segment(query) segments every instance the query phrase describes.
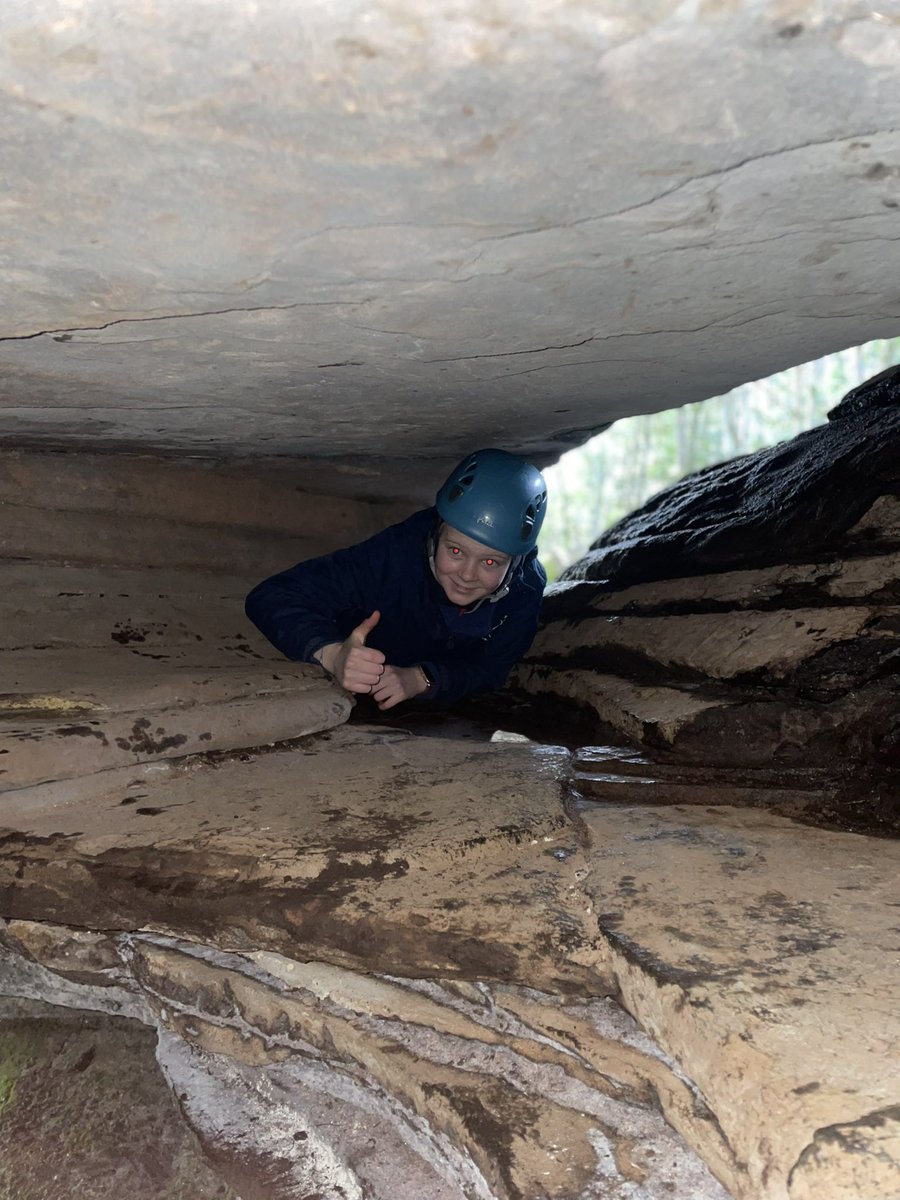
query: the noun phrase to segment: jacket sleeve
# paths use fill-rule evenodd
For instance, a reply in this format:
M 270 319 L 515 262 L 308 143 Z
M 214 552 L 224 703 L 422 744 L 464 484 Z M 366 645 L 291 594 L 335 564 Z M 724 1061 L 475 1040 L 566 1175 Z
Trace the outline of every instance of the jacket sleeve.
M 503 686 L 511 669 L 525 654 L 533 641 L 538 625 L 543 588 L 546 577 L 540 563 L 534 562 L 535 571 L 529 572 L 529 579 L 520 592 L 502 624 L 486 639 L 425 665 L 435 681 L 435 689 L 427 698 L 441 705 L 451 705 L 469 693 L 497 690 Z
M 373 572 L 379 559 L 385 555 L 387 544 L 381 545 L 389 530 L 365 542 L 329 555 L 307 560 L 260 583 L 248 595 L 245 605 L 246 614 L 270 642 L 289 659 L 314 663 L 313 655 L 324 645 L 343 641 L 346 635 L 338 621 L 341 614 L 365 611 L 373 590 Z

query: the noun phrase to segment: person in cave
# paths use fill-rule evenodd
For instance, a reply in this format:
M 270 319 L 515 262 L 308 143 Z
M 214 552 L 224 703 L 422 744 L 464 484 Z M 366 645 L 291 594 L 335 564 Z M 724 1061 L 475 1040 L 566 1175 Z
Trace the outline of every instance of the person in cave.
M 457 465 L 437 493 L 435 504 L 357 545 L 301 563 L 258 584 L 246 598 L 246 614 L 272 644 L 288 658 L 318 664 L 349 692 L 371 696 L 382 711 L 413 699 L 447 706 L 474 692 L 501 688 L 512 666 L 525 654 L 536 632 L 546 574 L 537 557 L 537 540 L 546 511 L 547 489 L 542 473 L 523 459 L 499 449 L 483 449 L 470 454 Z

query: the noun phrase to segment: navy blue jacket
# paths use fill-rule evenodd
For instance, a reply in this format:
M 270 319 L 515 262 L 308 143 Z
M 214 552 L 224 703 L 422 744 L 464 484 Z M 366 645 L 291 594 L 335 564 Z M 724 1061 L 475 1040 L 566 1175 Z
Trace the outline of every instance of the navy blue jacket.
M 473 610 L 461 609 L 449 601 L 432 574 L 427 554 L 428 536 L 439 524 L 434 507 L 420 512 L 355 546 L 303 562 L 258 584 L 246 599 L 246 614 L 277 649 L 290 659 L 314 663 L 313 654 L 326 644 L 341 642 L 377 608 L 382 616 L 365 643 L 384 652 L 388 664 L 405 668 L 422 662 L 436 683 L 426 697 L 447 705 L 472 692 L 501 688 L 511 668 L 526 652 L 535 635 L 546 576 L 534 550 L 514 571 L 508 596 L 492 604 L 486 601 Z

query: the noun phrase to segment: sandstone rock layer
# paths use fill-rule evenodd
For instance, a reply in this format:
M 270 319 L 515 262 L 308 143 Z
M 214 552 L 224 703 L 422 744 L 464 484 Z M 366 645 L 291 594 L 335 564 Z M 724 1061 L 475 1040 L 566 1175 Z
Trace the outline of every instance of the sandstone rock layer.
M 890 1156 L 891 1110 L 898 1103 L 890 912 L 896 902 L 897 847 L 890 841 L 804 828 L 768 813 L 724 807 L 599 807 L 576 797 L 569 754 L 556 747 L 412 737 L 401 728 L 357 726 L 326 732 L 284 750 L 150 763 L 4 794 L 3 817 L 4 992 L 131 1015 L 161 1029 L 159 1057 L 222 1172 L 237 1188 L 249 1154 L 265 1178 L 275 1148 L 290 1144 L 290 1180 L 326 1195 L 386 1195 L 391 1162 L 401 1162 L 413 1195 L 523 1200 L 725 1195 L 658 1120 L 660 1112 L 739 1200 L 798 1200 L 830 1178 L 821 1196 L 848 1200 L 862 1171 L 890 1196 L 898 1164 Z M 323 1097 L 341 1113 L 332 1131 Z
M 900 450 L 900 372 L 897 367 L 850 392 L 825 425 L 782 445 L 700 472 L 669 489 L 607 533 L 546 597 L 543 626 L 512 682 L 541 700 L 561 700 L 593 718 L 593 739 L 642 751 L 645 770 L 601 755 L 593 782 L 584 770 L 584 788 L 599 799 L 627 800 L 627 789 L 666 804 L 674 797 L 701 804 L 716 786 L 734 803 L 759 804 L 836 827 L 892 834 L 900 833 L 900 733 L 897 670 L 900 659 L 900 532 L 897 521 Z

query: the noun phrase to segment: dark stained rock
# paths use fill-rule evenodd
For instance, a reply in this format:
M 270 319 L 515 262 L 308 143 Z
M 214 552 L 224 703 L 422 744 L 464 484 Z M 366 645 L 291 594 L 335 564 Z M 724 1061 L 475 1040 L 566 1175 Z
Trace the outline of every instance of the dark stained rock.
M 170 1200 L 177 1196 L 200 1200 L 237 1200 L 237 1194 L 209 1168 L 154 1059 L 155 1032 L 121 1018 L 49 1008 L 42 1018 L 19 1017 L 0 1021 L 0 1058 L 4 1065 L 0 1151 L 5 1196 L 46 1200 L 67 1200 L 76 1194 L 96 1200 L 118 1200 L 131 1195 L 144 1200 Z
M 759 771 L 755 780 L 710 769 L 692 773 L 704 801 L 657 806 L 581 801 L 566 783 L 602 785 L 601 773 L 635 776 L 632 801 L 653 777 L 636 757 L 569 756 L 552 747 L 444 742 L 387 729 L 343 727 L 304 745 L 224 762 L 159 763 L 0 797 L 7 852 L 0 866 L 0 995 L 129 1016 L 158 1030 L 157 1058 L 219 1175 L 247 1200 L 318 1196 L 351 1200 L 583 1200 L 587 1197 L 725 1200 L 725 1193 L 662 1125 L 660 1114 L 694 1147 L 735 1200 L 786 1200 L 805 1179 L 809 1200 L 894 1196 L 898 1157 L 884 1112 L 900 1103 L 896 1065 L 886 1050 L 897 1038 L 894 905 L 900 846 L 886 840 L 805 828 L 768 812 L 732 806 L 734 786 L 770 787 L 787 773 Z M 154 817 L 120 801 L 139 773 Z M 828 1129 L 852 1132 L 852 1146 L 826 1135 Z
M 617 523 L 592 545 L 590 552 L 562 575 L 562 581 L 593 580 L 617 589 L 633 583 L 782 563 L 799 563 L 836 553 L 866 553 L 885 539 L 870 529 L 847 541 L 852 529 L 881 497 L 900 495 L 900 368 L 898 364 L 852 390 L 830 414 L 827 423 L 768 449 L 698 471 L 654 496 L 645 506 Z
M 900 365 L 851 390 L 824 425 L 781 445 L 697 473 L 665 491 L 604 535 L 546 596 L 542 628 L 511 681 L 547 712 L 551 735 L 570 742 L 552 722 L 567 722 L 572 708 L 593 718 L 593 734 L 580 739 L 639 748 L 648 766 L 642 777 L 605 765 L 585 788 L 602 802 L 709 803 L 727 795 L 730 803 L 761 807 L 831 827 L 900 835 L 897 774 L 900 758 Z

